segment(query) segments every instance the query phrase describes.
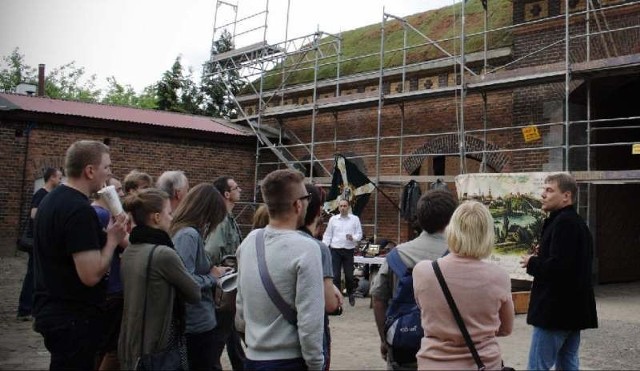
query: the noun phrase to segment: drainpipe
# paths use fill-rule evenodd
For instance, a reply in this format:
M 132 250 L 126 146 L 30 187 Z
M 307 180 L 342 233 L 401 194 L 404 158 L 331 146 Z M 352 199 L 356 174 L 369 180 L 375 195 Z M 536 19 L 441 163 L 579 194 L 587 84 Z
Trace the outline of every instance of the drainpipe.
M 23 132 L 26 139 L 25 150 L 23 162 L 23 169 L 22 182 L 20 202 L 18 226 L 18 236 L 20 236 L 23 231 L 22 228 L 26 228 L 26 224 L 22 224 L 22 220 L 24 211 L 25 197 L 25 192 L 27 173 L 27 164 L 29 147 L 30 137 L 30 133 L 35 127 L 35 123 L 29 122 Z

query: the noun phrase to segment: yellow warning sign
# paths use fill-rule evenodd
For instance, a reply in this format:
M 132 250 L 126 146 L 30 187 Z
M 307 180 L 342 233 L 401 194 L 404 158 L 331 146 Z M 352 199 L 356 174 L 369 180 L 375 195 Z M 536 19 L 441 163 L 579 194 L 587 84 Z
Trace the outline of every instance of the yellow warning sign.
M 540 133 L 537 127 L 538 126 L 531 125 L 526 127 L 522 128 L 522 131 L 525 142 L 529 142 L 538 140 L 541 138 Z
M 640 155 L 640 143 L 637 143 L 632 145 L 632 154 L 635 155 Z

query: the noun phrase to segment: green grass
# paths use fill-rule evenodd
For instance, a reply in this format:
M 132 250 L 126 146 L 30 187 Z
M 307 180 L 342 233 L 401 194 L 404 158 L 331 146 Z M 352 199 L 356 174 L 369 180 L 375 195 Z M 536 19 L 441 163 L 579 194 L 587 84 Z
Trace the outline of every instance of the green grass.
M 342 33 L 342 61 L 340 65 L 340 75 L 345 76 L 379 69 L 381 22 Z M 439 45 L 452 54 L 457 55 L 460 51 L 460 4 L 412 15 L 406 18 L 408 23 L 433 40 L 441 40 L 451 38 L 458 39 L 439 42 Z M 385 46 L 384 63 L 385 67 L 401 66 L 403 57 L 402 50 L 391 52 L 393 50 L 402 48 L 404 35 L 401 22 L 394 20 L 385 22 Z M 432 45 L 422 45 L 429 41 L 413 30 L 407 28 L 407 64 L 445 57 L 445 54 Z M 488 30 L 504 27 L 512 24 L 512 0 L 489 0 Z M 300 63 L 292 57 L 285 61 L 288 78 L 285 85 L 294 85 L 314 81 L 313 62 Z M 465 9 L 465 35 L 482 32 L 484 21 L 484 12 L 480 0 L 468 0 Z M 507 30 L 487 33 L 488 50 L 511 45 L 511 33 Z M 318 69 L 318 80 L 336 78 L 336 56 L 329 56 L 319 62 L 322 66 Z M 265 90 L 278 88 L 282 80 L 280 65 L 271 72 L 266 73 L 264 85 Z M 465 44 L 466 53 L 482 51 L 484 42 L 481 34 L 474 36 L 467 36 Z M 322 51 L 331 55 L 335 54 L 327 45 Z M 321 42 L 329 42 L 325 37 Z

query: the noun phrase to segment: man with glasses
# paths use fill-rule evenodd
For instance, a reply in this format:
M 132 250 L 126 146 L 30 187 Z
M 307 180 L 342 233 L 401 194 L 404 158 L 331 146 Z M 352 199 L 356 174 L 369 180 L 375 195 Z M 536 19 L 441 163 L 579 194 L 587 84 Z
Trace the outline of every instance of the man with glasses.
M 341 269 L 344 269 L 345 281 L 345 286 L 349 299 L 349 304 L 354 307 L 355 303 L 353 274 L 354 266 L 354 250 L 358 242 L 362 239 L 363 234 L 360 221 L 357 216 L 350 213 L 350 207 L 348 199 L 341 199 L 338 204 L 339 214 L 332 216 L 329 221 L 322 239 L 325 244 L 330 247 L 332 256 L 334 279 L 334 283 L 336 287 L 341 288 Z
M 278 369 L 297 370 L 309 369 L 320 370 L 323 365 L 324 299 L 321 254 L 316 242 L 296 229 L 303 225 L 310 197 L 305 188 L 303 174 L 295 170 L 283 169 L 269 173 L 261 183 L 261 190 L 270 218 L 269 223 L 265 228 L 252 231 L 237 249 L 238 267 L 237 320 L 238 330 L 245 333 L 247 357 L 246 369 Z M 263 246 L 265 268 L 259 269 L 258 248 Z M 277 292 L 282 301 L 273 298 Z M 269 276 L 273 286 L 268 286 Z M 269 291 L 264 287 L 273 287 Z
M 214 185 L 223 197 L 227 211 L 226 217 L 210 235 L 205 244 L 205 250 L 215 266 L 223 265 L 223 256 L 235 256 L 236 251 L 242 240 L 242 234 L 232 212 L 235 205 L 240 199 L 242 189 L 238 185 L 234 179 L 228 176 L 221 176 L 214 181 Z M 218 305 L 216 309 L 216 317 L 218 324 L 215 330 L 217 343 L 214 352 L 219 360 L 226 344 L 228 356 L 234 371 L 242 370 L 245 359 L 245 354 L 240 342 L 240 338 L 234 327 L 235 307 L 232 302 L 227 305 Z M 233 294 L 229 295 L 218 293 L 216 297 L 225 296 L 216 301 L 234 301 Z

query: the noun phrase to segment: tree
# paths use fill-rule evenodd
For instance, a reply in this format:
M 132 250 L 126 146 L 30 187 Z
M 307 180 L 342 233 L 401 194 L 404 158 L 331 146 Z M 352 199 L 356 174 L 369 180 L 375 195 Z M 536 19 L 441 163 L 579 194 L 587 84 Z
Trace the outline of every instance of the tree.
M 3 56 L 0 65 L 0 91 L 9 92 L 13 92 L 20 83 L 28 83 L 33 84 L 37 83 L 36 74 L 36 69 L 26 64 L 24 55 L 20 53 L 19 49 L 17 46 L 9 56 Z
M 138 98 L 135 91 L 131 85 L 123 85 L 117 82 L 116 78 L 113 76 L 107 78 L 108 87 L 105 95 L 102 99 L 102 103 L 110 104 L 114 105 L 129 106 L 136 107 L 137 105 Z
M 155 109 L 157 108 L 155 86 L 151 85 L 146 87 L 141 94 L 137 94 L 132 86 L 128 84 L 124 85 L 118 83 L 115 77 L 113 76 L 107 78 L 108 87 L 106 93 L 100 102 L 107 104 L 140 108 Z
M 200 88 L 193 80 L 193 72 L 192 68 L 189 68 L 189 73 L 183 78 L 182 82 L 182 86 L 180 100 L 180 104 L 184 112 L 186 112 L 197 115 L 203 115 L 202 105 L 203 101 L 203 96 L 201 92 Z
M 156 84 L 157 94 L 157 109 L 178 112 L 196 114 L 202 114 L 202 97 L 200 89 L 193 80 L 193 71 L 189 69 L 187 75 L 184 75 L 181 60 L 181 56 L 178 56 L 170 70 L 168 70 L 164 73 L 162 79 Z
M 76 67 L 75 60 L 60 67 L 53 69 L 47 76 L 45 84 L 45 94 L 52 98 L 75 100 L 87 102 L 98 102 L 101 94 L 100 90 L 96 88 L 96 74 L 92 75 L 82 82 L 85 76 L 85 71 L 84 67 Z
M 228 64 L 221 64 L 216 62 L 212 62 L 213 58 L 217 55 L 234 49 L 232 35 L 224 29 L 219 39 L 215 41 L 212 48 L 210 60 L 203 64 L 203 74 L 201 80 L 201 90 L 203 98 L 204 114 L 215 117 L 233 118 L 237 117 L 237 108 L 234 103 L 232 98 L 240 91 L 244 84 L 237 70 Z
M 138 98 L 138 107 L 142 108 L 151 109 L 157 109 L 158 105 L 157 101 L 158 101 L 157 87 L 154 83 L 153 85 L 146 86 L 140 94 Z
M 180 112 L 182 111 L 179 105 L 178 97 L 182 84 L 182 72 L 181 57 L 178 56 L 170 70 L 164 72 L 162 79 L 157 84 L 157 95 L 158 93 L 157 109 L 162 110 Z

